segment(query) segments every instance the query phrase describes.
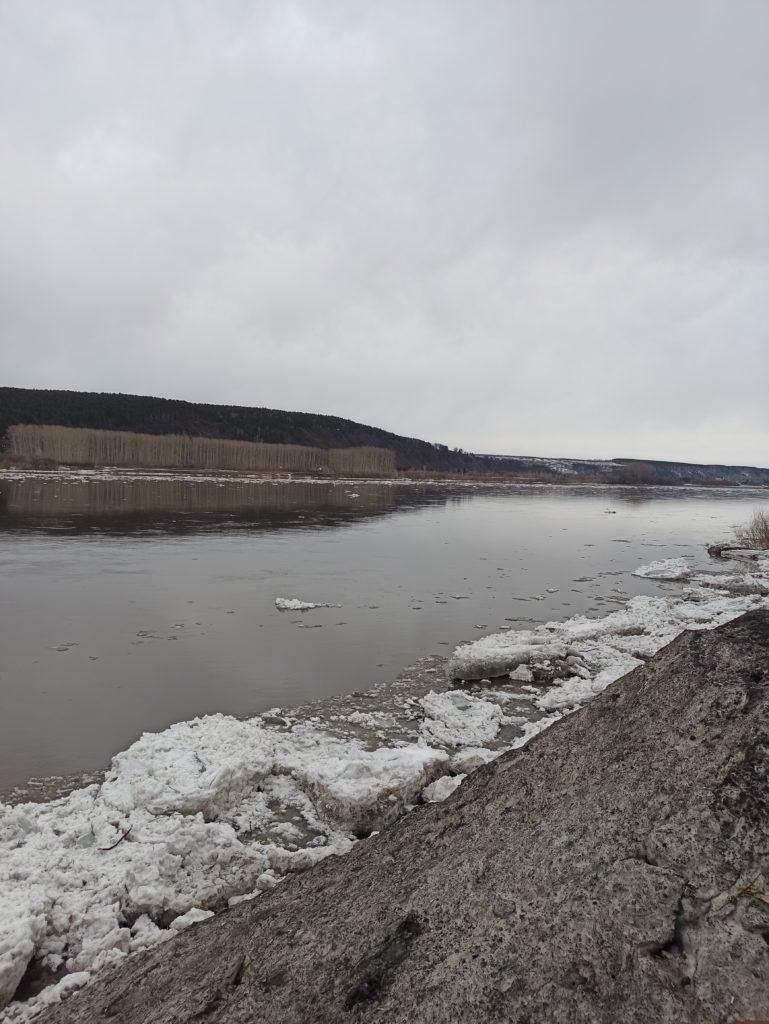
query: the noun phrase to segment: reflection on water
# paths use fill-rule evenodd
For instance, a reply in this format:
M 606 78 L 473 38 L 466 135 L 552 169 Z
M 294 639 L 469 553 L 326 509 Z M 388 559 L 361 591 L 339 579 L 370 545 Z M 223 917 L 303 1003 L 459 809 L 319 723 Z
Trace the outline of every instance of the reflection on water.
M 446 654 L 459 642 L 491 632 L 580 614 L 605 615 L 635 594 L 664 594 L 666 585 L 631 576 L 633 568 L 657 558 L 684 557 L 703 564 L 705 542 L 727 538 L 761 500 L 756 492 L 529 487 L 473 488 L 355 482 L 277 483 L 238 478 L 197 480 L 160 474 L 146 477 L 0 473 L 0 791 L 33 775 L 67 774 L 100 767 L 140 734 L 195 715 L 220 712 L 242 715 L 331 694 L 349 693 L 397 676 L 401 669 L 426 654 Z M 276 596 L 335 605 L 298 613 L 277 610 Z
M 560 494 L 605 498 L 615 505 L 641 507 L 660 502 L 762 500 L 768 492 L 747 489 L 641 488 L 622 487 L 514 485 L 469 485 L 396 483 L 263 480 L 244 477 L 199 477 L 179 475 L 119 475 L 31 473 L 0 477 L 0 531 L 101 531 L 114 534 L 162 531 L 181 533 L 228 525 L 264 529 L 333 527 L 365 518 L 386 515 L 406 510 L 468 502 L 475 494 L 533 496 Z
M 368 517 L 386 515 L 401 509 L 466 499 L 469 492 L 428 486 L 313 482 L 264 481 L 234 478 L 206 479 L 142 476 L 101 479 L 97 477 L 33 477 L 0 481 L 0 530 L 97 529 L 112 533 L 164 530 L 170 532 L 194 531 L 226 523 L 263 529 L 301 526 L 309 509 L 313 528 L 338 525 Z

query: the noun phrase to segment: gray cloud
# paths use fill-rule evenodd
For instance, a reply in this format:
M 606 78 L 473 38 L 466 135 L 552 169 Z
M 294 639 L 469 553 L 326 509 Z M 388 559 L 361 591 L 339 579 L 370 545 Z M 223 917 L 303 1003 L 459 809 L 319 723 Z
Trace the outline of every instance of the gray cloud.
M 764 0 L 658 0 L 636 5 L 609 0 L 364 2 L 150 2 L 6 0 L 0 6 L 0 373 L 7 384 L 125 391 L 330 412 L 474 450 L 540 454 L 649 456 L 769 464 L 769 70 L 769 9 Z

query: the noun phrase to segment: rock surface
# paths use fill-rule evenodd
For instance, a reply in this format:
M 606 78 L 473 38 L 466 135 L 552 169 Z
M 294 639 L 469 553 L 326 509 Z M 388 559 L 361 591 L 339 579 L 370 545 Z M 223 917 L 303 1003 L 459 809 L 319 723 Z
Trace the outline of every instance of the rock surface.
M 422 808 L 339 859 L 332 859 L 258 899 L 190 928 L 170 943 L 133 958 L 39 1019 L 46 1024 L 174 1024 L 184 1022 L 298 1024 L 347 1021 L 430 1022 L 639 1022 L 722 1022 L 769 1017 L 769 613 L 753 611 L 711 632 L 686 632 L 641 668 L 614 684 L 582 710 L 535 738 L 529 745 L 478 769 L 446 802 Z

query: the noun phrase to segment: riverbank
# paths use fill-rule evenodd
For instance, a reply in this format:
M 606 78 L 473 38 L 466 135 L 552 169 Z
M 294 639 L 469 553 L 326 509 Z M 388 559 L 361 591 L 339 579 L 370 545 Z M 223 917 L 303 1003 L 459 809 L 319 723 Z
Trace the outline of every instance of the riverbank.
M 611 490 L 646 491 L 672 488 L 676 490 L 737 488 L 765 492 L 769 489 L 769 480 L 751 479 L 742 481 L 707 478 L 698 481 L 642 479 L 634 481 L 595 474 L 574 473 L 564 469 L 533 473 L 503 473 L 403 471 L 388 475 L 377 476 L 292 472 L 277 472 L 222 469 L 156 468 L 98 465 L 94 466 L 60 465 L 53 463 L 30 463 L 7 459 L 0 462 L 0 482 L 32 478 L 80 480 L 170 480 L 202 483 L 220 481 L 267 483 L 308 483 L 346 485 L 377 485 L 487 487 L 513 486 L 536 487 L 558 486 L 607 488 Z
M 45 1024 L 93 1024 L 107 1016 L 124 1024 L 174 1024 L 196 1019 L 232 1024 L 335 1022 L 348 1016 L 388 1022 L 513 1020 L 712 1024 L 769 1015 L 769 961 L 766 956 L 769 816 L 765 787 L 766 723 L 769 712 L 769 610 L 750 612 L 711 632 L 687 632 L 584 708 L 519 751 L 509 753 L 474 773 L 446 803 L 425 807 L 352 850 L 253 902 L 246 902 L 103 975 L 94 985 L 44 1016 Z
M 666 597 L 634 597 L 621 609 L 601 619 L 578 618 L 490 636 L 458 648 L 448 663 L 448 677 L 476 682 L 452 689 L 437 658 L 389 686 L 319 702 L 298 711 L 279 708 L 246 721 L 217 714 L 146 735 L 115 758 L 104 781 L 49 803 L 0 807 L 0 973 L 5 1001 L 19 995 L 6 1012 L 6 1021 L 30 1021 L 42 1007 L 132 954 L 166 941 L 192 922 L 269 891 L 286 878 L 333 855 L 345 853 L 416 806 L 448 796 L 474 770 L 575 711 L 632 668 L 639 667 L 684 629 L 706 630 L 751 609 L 769 608 L 769 557 L 745 563 L 714 563 L 714 573 L 676 571 L 680 592 Z M 670 579 L 670 564 L 655 563 L 638 569 Z

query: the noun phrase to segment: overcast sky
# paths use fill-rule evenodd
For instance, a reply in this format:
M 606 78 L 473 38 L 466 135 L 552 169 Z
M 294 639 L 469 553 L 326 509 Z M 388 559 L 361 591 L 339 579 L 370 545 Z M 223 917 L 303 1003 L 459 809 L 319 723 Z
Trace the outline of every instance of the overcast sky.
M 476 451 L 583 456 L 638 456 L 769 465 L 769 4 L 766 0 L 319 0 L 313 2 L 0 0 L 0 381 L 8 385 L 130 392 L 332 413 Z

